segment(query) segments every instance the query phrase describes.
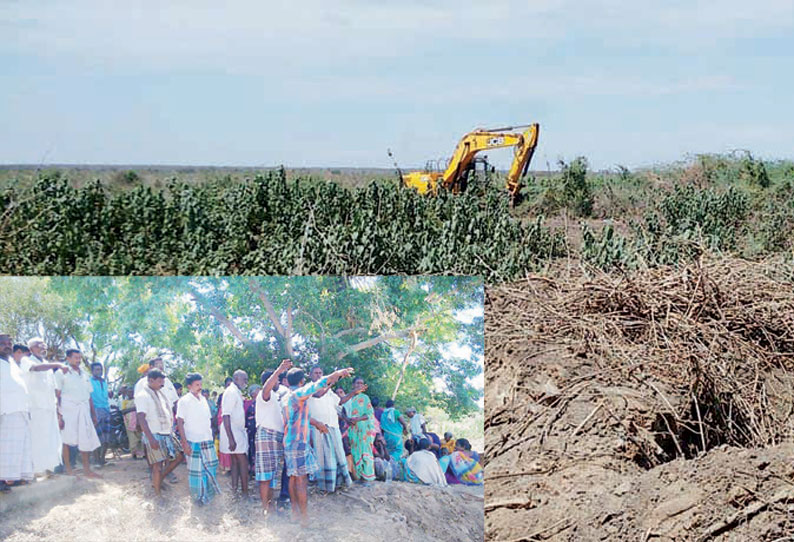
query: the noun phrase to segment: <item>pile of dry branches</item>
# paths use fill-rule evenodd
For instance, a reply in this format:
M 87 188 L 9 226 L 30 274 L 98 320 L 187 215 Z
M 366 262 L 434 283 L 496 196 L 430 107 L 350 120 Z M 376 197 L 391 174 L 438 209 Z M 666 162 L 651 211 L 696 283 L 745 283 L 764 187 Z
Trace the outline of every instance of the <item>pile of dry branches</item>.
M 721 444 L 758 447 L 775 443 L 789 436 L 794 415 L 794 285 L 790 268 L 775 262 L 752 263 L 739 259 L 706 260 L 684 268 L 662 268 L 624 275 L 576 271 L 557 274 L 556 278 L 534 277 L 488 290 L 485 349 L 490 371 L 506 364 L 532 364 L 537 354 L 560 346 L 594 366 L 591 375 L 601 383 L 635 387 L 665 406 L 655 418 L 643 420 L 648 442 L 635 441 L 651 465 L 678 456 L 689 456 Z M 497 408 L 489 413 L 486 426 L 500 413 Z M 551 409 L 545 415 L 560 416 Z

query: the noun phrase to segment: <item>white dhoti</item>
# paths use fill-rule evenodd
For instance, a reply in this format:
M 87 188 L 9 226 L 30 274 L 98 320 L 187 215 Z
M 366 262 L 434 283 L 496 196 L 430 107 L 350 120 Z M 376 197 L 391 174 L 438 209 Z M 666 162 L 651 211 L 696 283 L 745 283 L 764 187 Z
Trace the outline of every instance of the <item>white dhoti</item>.
M 56 409 L 31 409 L 31 428 L 32 456 L 34 472 L 42 473 L 48 470 L 52 471 L 62 463 L 62 443 Z
M 30 416 L 28 412 L 16 412 L 0 415 L 0 480 L 33 480 L 33 464 L 31 456 L 31 437 Z
M 229 451 L 229 441 L 226 432 L 225 425 L 222 423 L 220 427 L 219 452 L 227 454 L 243 454 L 248 452 L 248 436 L 244 425 L 235 427 L 233 424 L 231 427 L 236 445 L 235 451 Z
M 87 401 L 80 403 L 76 403 L 62 398 L 61 410 L 64 421 L 64 429 L 60 431 L 63 443 L 69 446 L 77 446 L 80 452 L 91 452 L 100 447 L 101 444 L 91 417 L 90 403 Z

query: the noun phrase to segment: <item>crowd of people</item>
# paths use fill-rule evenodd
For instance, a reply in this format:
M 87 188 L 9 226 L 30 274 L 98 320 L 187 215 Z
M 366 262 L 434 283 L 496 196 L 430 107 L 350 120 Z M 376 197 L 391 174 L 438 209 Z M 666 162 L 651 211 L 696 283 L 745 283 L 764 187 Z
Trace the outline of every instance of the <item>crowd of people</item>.
M 391 398 L 381 408 L 379 398 L 366 395 L 367 385 L 350 367 L 325 375 L 321 366 L 313 366 L 307 375 L 289 360 L 261 373 L 257 384 L 248 385 L 248 373 L 239 369 L 225 381 L 221 394 L 209 394 L 199 373 L 189 373 L 182 384 L 172 382 L 165 373 L 162 357 L 156 356 L 139 368 L 140 378 L 132 385 L 121 385 L 116 395 L 108 387 L 101 364 L 90 364 L 90 372 L 83 367 L 82 353 L 75 349 L 66 350 L 66 363 L 51 363 L 45 358 L 47 347 L 41 338 L 31 339 L 26 345 L 13 345 L 9 335 L 0 335 L 0 482 L 2 490 L 62 470 L 67 475 L 75 475 L 74 454 L 81 456 L 83 477 L 101 477 L 91 466 L 104 464 L 109 443 L 111 402 L 116 404 L 123 418 L 132 459 L 147 459 L 154 491 L 160 497 L 164 480 L 176 481 L 174 468 L 186 461 L 190 494 L 198 505 L 208 504 L 220 492 L 219 473 L 229 473 L 232 494 L 248 498 L 250 481 L 256 482 L 264 514 L 274 513 L 277 502 L 291 504 L 293 517 L 305 524 L 309 484 L 313 484 L 320 493 L 332 493 L 341 487 L 393 480 L 438 486 L 453 484 L 482 485 L 483 476 L 478 454 L 472 450 L 468 441 L 445 432 L 443 439 L 427 429 L 425 418 L 412 407 L 400 412 Z M 346 392 L 339 381 L 352 377 L 352 387 Z

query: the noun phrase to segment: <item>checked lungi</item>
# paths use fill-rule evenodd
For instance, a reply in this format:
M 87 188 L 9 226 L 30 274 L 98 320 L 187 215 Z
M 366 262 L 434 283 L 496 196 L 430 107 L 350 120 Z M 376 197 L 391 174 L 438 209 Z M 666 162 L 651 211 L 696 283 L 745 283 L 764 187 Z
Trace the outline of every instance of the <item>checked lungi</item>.
M 209 440 L 201 442 L 188 442 L 190 449 L 190 454 L 187 458 L 187 463 L 189 479 L 189 488 L 192 498 L 199 503 L 206 504 L 217 494 L 221 493 L 217 478 L 218 459 L 213 441 Z
M 144 443 L 147 459 L 150 464 L 158 463 L 163 461 L 175 459 L 177 455 L 181 450 L 181 445 L 174 433 L 166 435 L 153 433 L 153 436 L 159 445 L 158 449 L 153 449 L 150 444 L 147 436 L 143 434 L 142 439 Z
M 316 473 L 317 469 L 317 462 L 309 446 L 304 442 L 298 442 L 289 447 L 284 449 L 284 457 L 287 469 L 287 476 L 297 476 L 312 475 Z
M 32 480 L 34 474 L 33 470 L 30 419 L 29 412 L 15 412 L 7 414 L 0 415 L 0 480 Z
M 318 489 L 322 491 L 332 492 L 336 489 L 338 477 L 341 476 L 346 486 L 350 487 L 352 484 L 341 436 L 339 429 L 335 427 L 328 427 L 328 433 L 322 433 L 312 425 L 311 430 L 312 443 L 318 466 L 317 472 L 315 476 Z
M 102 445 L 107 445 L 110 439 L 111 429 L 111 419 L 110 410 L 103 408 L 95 408 L 95 411 L 97 419 L 96 431 L 99 439 Z
M 256 431 L 254 444 L 255 448 L 255 476 L 257 481 L 264 482 L 270 482 L 270 487 L 275 488 L 277 484 L 281 470 L 284 458 L 283 433 L 259 426 Z

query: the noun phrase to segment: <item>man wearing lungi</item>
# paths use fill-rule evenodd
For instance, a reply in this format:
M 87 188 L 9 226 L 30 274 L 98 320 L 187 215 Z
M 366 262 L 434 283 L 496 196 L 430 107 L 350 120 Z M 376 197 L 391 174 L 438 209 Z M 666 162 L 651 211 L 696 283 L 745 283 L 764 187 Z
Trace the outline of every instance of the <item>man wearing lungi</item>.
M 147 458 L 152 468 L 152 482 L 156 495 L 161 496 L 161 488 L 162 480 L 182 461 L 181 444 L 177 439 L 173 429 L 173 412 L 169 401 L 161 391 L 164 385 L 165 375 L 157 369 L 150 369 L 147 375 L 147 384 L 135 398 L 138 422 L 142 430 Z
M 202 376 L 197 373 L 191 373 L 186 376 L 187 392 L 177 402 L 176 420 L 182 447 L 186 458 L 189 476 L 189 487 L 192 498 L 199 504 L 203 505 L 211 501 L 214 496 L 220 492 L 217 477 L 218 458 L 215 450 L 212 429 L 210 406 L 202 392 Z
M 335 492 L 338 476 L 342 476 L 346 487 L 352 487 L 352 480 L 349 472 L 341 434 L 339 427 L 337 407 L 340 402 L 340 397 L 327 386 L 315 393 L 309 400 L 309 406 L 311 429 L 311 438 L 314 454 L 318 464 L 318 471 L 316 475 L 318 489 L 322 492 Z M 315 365 L 310 372 L 311 382 L 316 382 L 323 377 L 323 368 Z
M 238 369 L 233 373 L 232 381 L 224 391 L 222 400 L 221 409 L 223 416 L 223 425 L 220 430 L 220 440 L 219 444 L 220 452 L 231 455 L 231 480 L 232 490 L 235 494 L 239 485 L 241 488 L 243 497 L 248 497 L 248 438 L 245 426 L 245 414 L 241 390 L 247 387 L 248 377 L 246 372 Z
M 59 371 L 55 375 L 57 395 L 62 416 L 61 433 L 63 445 L 63 461 L 66 474 L 74 475 L 70 461 L 69 446 L 76 446 L 81 454 L 84 476 L 92 478 L 102 478 L 91 470 L 89 464 L 89 454 L 100 446 L 95 427 L 97 420 L 91 397 L 92 388 L 88 373 L 81 369 L 82 356 L 80 350 L 70 349 L 65 352 L 68 369 L 65 373 Z
M 137 396 L 144 390 L 148 383 L 147 372 L 151 369 L 156 369 L 165 375 L 164 364 L 162 357 L 156 356 L 147 363 L 142 366 L 144 375 L 134 386 L 134 399 L 137 400 Z M 169 378 L 165 376 L 163 385 L 160 391 L 166 398 L 171 408 L 175 405 L 179 397 L 173 384 Z M 142 368 L 138 368 L 140 373 Z
M 7 487 L 4 481 L 33 480 L 34 469 L 32 460 L 30 416 L 27 390 L 22 370 L 13 359 L 11 337 L 6 334 L 0 334 L 0 483 L 5 491 Z
M 291 368 L 287 374 L 290 391 L 283 399 L 283 416 L 285 424 L 284 454 L 289 480 L 289 489 L 293 518 L 300 521 L 303 526 L 308 526 L 307 505 L 308 474 L 316 472 L 316 463 L 308 452 L 309 440 L 309 418 L 308 399 L 316 392 L 325 387 L 333 384 L 341 378 L 349 377 L 353 372 L 353 368 L 340 369 L 316 382 L 306 384 L 303 369 Z
M 97 417 L 97 432 L 100 442 L 100 447 L 95 453 L 96 455 L 95 460 L 100 466 L 104 466 L 106 452 L 110 438 L 110 406 L 107 382 L 103 375 L 103 368 L 102 364 L 98 362 L 91 363 L 91 375 L 92 392 L 91 397 Z
M 35 474 L 44 474 L 48 471 L 53 471 L 62 462 L 62 446 L 59 421 L 60 417 L 57 406 L 55 376 L 52 369 L 67 369 L 62 363 L 50 363 L 46 358 L 47 345 L 42 338 L 36 337 L 28 341 L 29 356 L 21 358 L 20 367 L 24 373 L 30 401 L 32 453 Z
M 283 453 L 284 423 L 279 397 L 279 383 L 281 376 L 292 367 L 291 361 L 286 359 L 273 371 L 263 372 L 260 379 L 263 387 L 256 399 L 255 413 L 257 429 L 255 439 L 255 476 L 258 483 L 263 512 L 266 516 L 272 513 L 274 509 L 272 494 L 282 473 Z

